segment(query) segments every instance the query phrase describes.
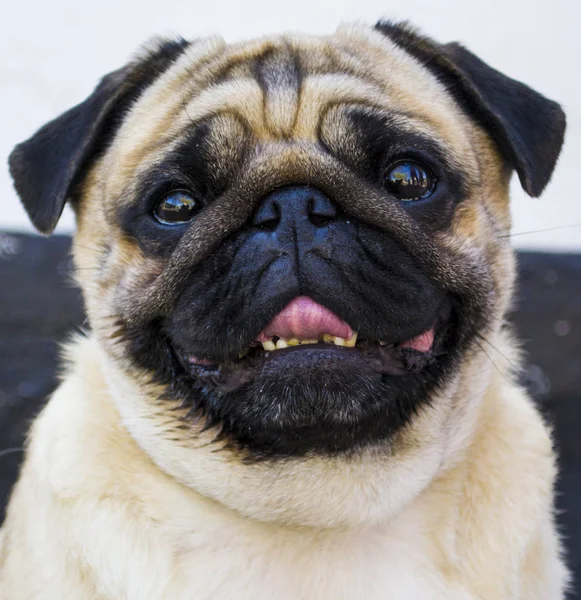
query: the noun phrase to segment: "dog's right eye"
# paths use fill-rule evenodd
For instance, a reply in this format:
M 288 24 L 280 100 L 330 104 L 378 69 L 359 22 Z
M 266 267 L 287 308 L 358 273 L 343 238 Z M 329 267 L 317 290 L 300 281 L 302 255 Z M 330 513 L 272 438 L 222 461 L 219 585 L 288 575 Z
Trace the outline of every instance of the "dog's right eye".
M 425 167 L 417 162 L 409 160 L 400 160 L 390 165 L 384 175 L 384 187 L 391 195 L 398 199 L 406 202 L 424 199 L 428 197 L 433 193 L 436 183 L 433 177 Z
M 190 220 L 201 207 L 199 203 L 190 194 L 185 191 L 177 190 L 166 194 L 156 206 L 153 212 L 155 219 L 162 224 L 167 225 L 181 224 Z

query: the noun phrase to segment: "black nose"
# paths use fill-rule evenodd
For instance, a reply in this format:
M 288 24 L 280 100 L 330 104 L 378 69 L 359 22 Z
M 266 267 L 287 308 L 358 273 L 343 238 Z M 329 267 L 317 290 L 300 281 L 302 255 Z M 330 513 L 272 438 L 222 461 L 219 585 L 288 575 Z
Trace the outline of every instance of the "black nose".
M 263 230 L 272 231 L 279 229 L 311 227 L 322 228 L 326 226 L 338 216 L 338 210 L 334 203 L 317 189 L 306 186 L 293 186 L 277 190 L 268 195 L 258 206 L 252 218 L 252 225 Z

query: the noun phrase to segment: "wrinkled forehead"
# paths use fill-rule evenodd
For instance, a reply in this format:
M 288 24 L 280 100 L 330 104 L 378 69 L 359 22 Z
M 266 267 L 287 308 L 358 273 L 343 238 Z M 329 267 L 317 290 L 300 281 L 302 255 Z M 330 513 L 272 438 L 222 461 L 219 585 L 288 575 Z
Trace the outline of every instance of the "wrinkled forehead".
M 468 156 L 470 151 L 467 120 L 460 112 L 442 84 L 412 57 L 384 36 L 368 28 L 351 26 L 339 29 L 333 36 L 317 37 L 291 34 L 228 45 L 219 37 L 194 42 L 180 58 L 140 98 L 123 123 L 109 153 L 111 165 L 131 167 L 149 162 L 151 156 L 170 149 L 191 126 L 215 115 L 231 115 L 260 143 L 287 141 L 317 141 L 321 125 L 328 110 L 339 105 L 358 105 L 401 117 L 401 121 L 452 148 L 457 156 Z

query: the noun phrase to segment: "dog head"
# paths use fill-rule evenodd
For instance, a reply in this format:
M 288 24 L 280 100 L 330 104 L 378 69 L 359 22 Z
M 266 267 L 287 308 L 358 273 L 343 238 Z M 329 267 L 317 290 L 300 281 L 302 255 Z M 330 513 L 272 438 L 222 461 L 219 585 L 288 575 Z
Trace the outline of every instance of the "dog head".
M 287 35 L 227 46 L 222 40 L 158 42 L 121 69 L 106 76 L 89 98 L 46 126 L 14 150 L 9 163 L 17 189 L 35 226 L 50 234 L 68 199 L 76 212 L 75 259 L 93 334 L 103 350 L 101 360 L 112 396 L 132 436 L 163 470 L 204 494 L 255 518 L 313 525 L 360 522 L 388 517 L 436 476 L 466 434 L 490 372 L 483 341 L 498 338 L 510 298 L 514 267 L 507 237 L 510 226 L 507 186 L 514 170 L 528 194 L 538 196 L 550 178 L 562 144 L 565 122 L 560 106 L 495 71 L 458 44 L 440 45 L 403 26 L 384 22 L 372 28 L 346 26 L 327 38 Z

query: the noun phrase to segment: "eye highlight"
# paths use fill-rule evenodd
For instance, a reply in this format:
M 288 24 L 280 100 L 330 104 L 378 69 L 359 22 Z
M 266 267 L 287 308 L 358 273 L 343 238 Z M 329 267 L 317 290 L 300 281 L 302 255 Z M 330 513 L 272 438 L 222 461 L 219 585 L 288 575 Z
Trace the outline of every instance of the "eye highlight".
M 427 198 L 434 192 L 435 186 L 435 179 L 426 168 L 419 163 L 409 160 L 401 160 L 390 165 L 385 171 L 383 181 L 383 185 L 388 193 L 398 199 L 404 201 L 413 201 Z
M 190 221 L 194 215 L 201 208 L 201 204 L 192 197 L 188 192 L 181 190 L 174 190 L 164 196 L 157 204 L 154 209 L 153 214 L 154 218 L 160 223 L 166 225 L 177 225 Z

